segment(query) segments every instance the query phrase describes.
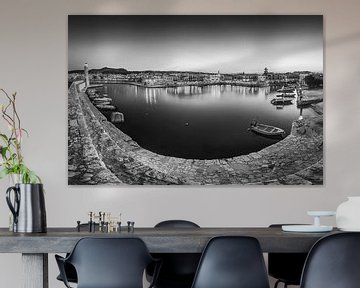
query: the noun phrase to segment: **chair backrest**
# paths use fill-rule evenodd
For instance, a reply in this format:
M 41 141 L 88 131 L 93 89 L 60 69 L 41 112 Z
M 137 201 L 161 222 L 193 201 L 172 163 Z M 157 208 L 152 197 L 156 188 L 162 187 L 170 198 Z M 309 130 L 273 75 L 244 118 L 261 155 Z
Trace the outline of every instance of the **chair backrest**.
M 314 245 L 310 251 L 305 264 L 300 287 L 305 288 L 356 288 L 360 287 L 360 232 L 350 232 L 348 233 L 342 233 L 334 234 L 322 238 L 317 242 Z
M 155 254 L 157 259 L 158 258 L 162 260 L 162 267 L 159 274 L 157 282 L 157 287 L 169 287 L 173 286 L 178 287 L 190 287 L 192 283 L 200 258 L 200 253 L 162 253 L 160 254 Z M 154 228 L 169 228 L 173 229 L 180 228 L 200 228 L 200 226 L 193 222 L 186 220 L 168 220 L 157 223 Z M 150 275 L 152 273 L 149 271 Z
M 202 255 L 196 275 L 192 287 L 193 288 L 268 288 L 269 284 L 265 264 L 260 245 L 256 238 L 244 236 L 221 236 L 210 239 Z
M 82 238 L 77 243 L 67 260 L 70 263 L 75 267 L 78 279 L 78 288 L 86 287 L 87 288 L 93 287 L 110 288 L 143 288 L 143 274 L 145 269 L 153 260 L 149 253 L 145 244 L 141 239 L 135 238 Z
M 193 222 L 186 220 L 167 220 L 158 223 L 153 227 L 158 228 L 200 228 L 200 226 Z

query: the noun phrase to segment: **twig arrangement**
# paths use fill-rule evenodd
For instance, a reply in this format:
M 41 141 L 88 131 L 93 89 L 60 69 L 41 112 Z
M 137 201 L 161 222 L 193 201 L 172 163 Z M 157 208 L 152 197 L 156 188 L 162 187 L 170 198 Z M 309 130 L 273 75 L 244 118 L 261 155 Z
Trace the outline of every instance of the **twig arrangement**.
M 0 139 L 2 143 L 0 145 L 0 167 L 4 168 L 0 172 L 0 179 L 8 175 L 19 175 L 21 183 L 40 183 L 41 179 L 31 170 L 25 165 L 21 149 L 22 141 L 24 133 L 28 136 L 28 132 L 23 128 L 21 126 L 21 121 L 16 108 L 16 92 L 10 95 L 4 90 L 0 88 L 0 92 L 4 95 L 7 101 L 5 105 L 0 104 L 1 114 L 7 125 L 9 130 L 8 135 L 0 131 Z

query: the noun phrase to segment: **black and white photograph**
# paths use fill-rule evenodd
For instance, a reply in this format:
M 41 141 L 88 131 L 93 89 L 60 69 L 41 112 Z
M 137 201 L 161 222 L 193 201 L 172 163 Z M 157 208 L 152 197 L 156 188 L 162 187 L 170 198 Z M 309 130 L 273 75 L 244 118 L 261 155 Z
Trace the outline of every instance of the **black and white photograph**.
M 68 185 L 323 185 L 324 165 L 323 120 L 324 116 L 323 57 L 323 15 L 68 15 Z

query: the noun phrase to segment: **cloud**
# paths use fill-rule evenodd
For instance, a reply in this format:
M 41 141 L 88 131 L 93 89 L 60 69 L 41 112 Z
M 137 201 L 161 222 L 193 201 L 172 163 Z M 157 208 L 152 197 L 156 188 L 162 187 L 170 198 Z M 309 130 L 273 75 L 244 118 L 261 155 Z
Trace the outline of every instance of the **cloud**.
M 274 63 L 274 67 L 272 67 L 274 71 L 277 70 L 282 71 L 285 69 L 291 69 L 288 71 L 299 70 L 310 70 L 323 71 L 323 49 L 314 49 L 314 50 L 310 50 L 302 52 L 297 52 L 285 55 L 277 59 Z

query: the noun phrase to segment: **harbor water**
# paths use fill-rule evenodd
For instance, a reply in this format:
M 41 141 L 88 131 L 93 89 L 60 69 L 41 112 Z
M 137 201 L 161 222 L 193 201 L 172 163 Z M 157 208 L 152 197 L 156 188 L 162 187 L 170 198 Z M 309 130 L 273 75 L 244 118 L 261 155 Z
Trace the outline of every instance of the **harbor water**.
M 269 102 L 276 96 L 276 91 L 271 91 L 270 87 L 262 87 L 254 88 L 230 85 L 190 86 L 171 88 L 148 88 L 127 84 L 106 84 L 104 88 L 105 92 L 112 100 L 112 104 L 116 106 L 118 111 L 124 114 L 125 122 L 114 124 L 142 147 L 151 151 L 162 155 L 192 159 L 216 159 L 227 158 L 246 154 L 260 150 L 281 140 L 281 138 L 270 138 L 255 134 L 247 129 L 254 118 L 260 123 L 275 126 L 285 130 L 286 135 L 290 134 L 292 122 L 302 116 L 315 114 L 311 108 L 299 110 L 296 106 L 296 98 L 291 105 L 274 105 Z M 110 122 L 110 111 L 105 113 Z

